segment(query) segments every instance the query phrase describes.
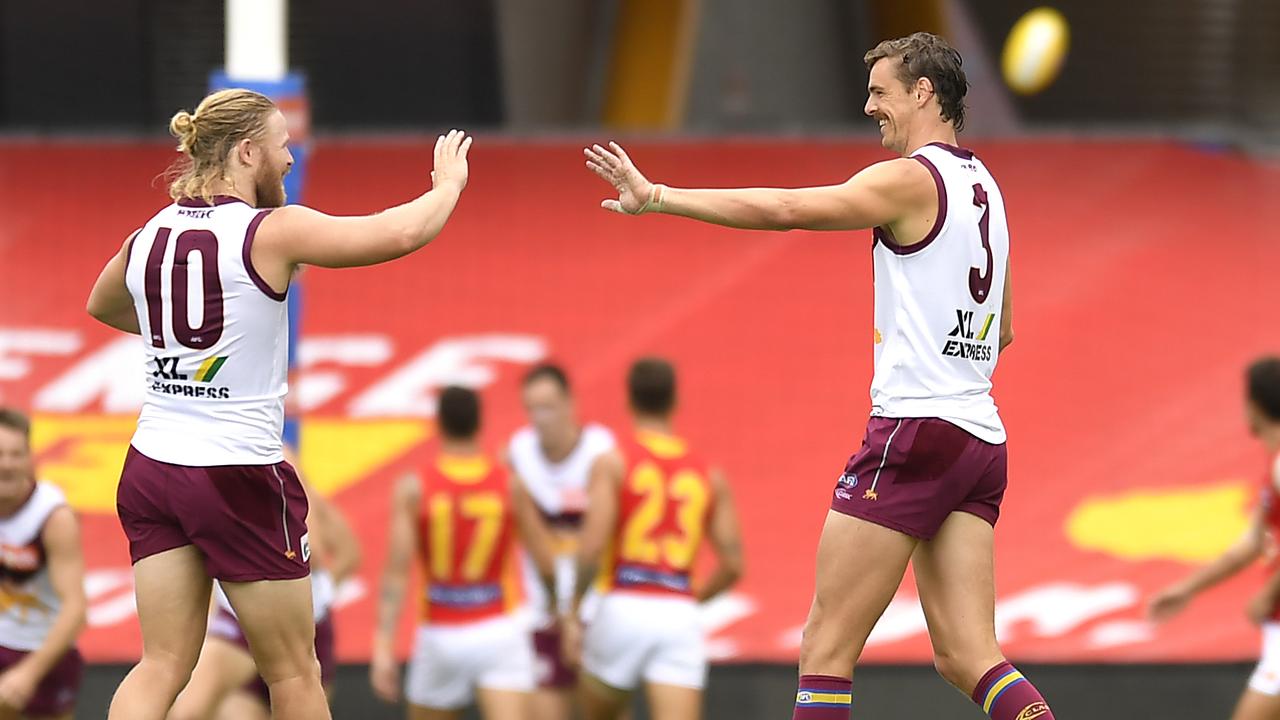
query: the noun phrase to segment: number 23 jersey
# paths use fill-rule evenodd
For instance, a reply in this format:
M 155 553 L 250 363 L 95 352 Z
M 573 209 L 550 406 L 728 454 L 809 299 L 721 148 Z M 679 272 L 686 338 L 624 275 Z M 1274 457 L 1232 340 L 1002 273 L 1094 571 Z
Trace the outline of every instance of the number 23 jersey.
M 715 499 L 707 465 L 691 451 L 683 439 L 671 435 L 642 431 L 620 448 L 627 466 L 620 491 L 617 523 L 605 564 L 601 570 L 598 587 L 602 592 L 619 591 L 682 596 L 692 595 L 692 571 L 711 518 Z
M 126 284 L 135 304 L 145 356 L 145 398 L 132 444 L 140 453 L 159 461 L 188 466 L 272 464 L 283 460 L 282 435 L 287 378 L 288 326 L 286 296 L 270 287 L 251 265 L 251 249 L 258 226 L 271 210 L 259 210 L 235 198 L 217 197 L 212 206 L 200 200 L 181 200 L 158 213 L 132 238 L 127 253 Z
M 922 243 L 900 248 L 883 227 L 874 229 L 875 323 L 875 371 L 871 389 L 872 415 L 896 418 L 932 417 L 949 421 L 988 443 L 1003 443 L 1007 437 L 991 392 L 991 378 L 997 361 L 1009 242 L 1003 195 L 987 168 L 971 151 L 935 142 L 919 149 L 911 156 L 932 174 L 938 193 L 938 211 L 934 225 Z

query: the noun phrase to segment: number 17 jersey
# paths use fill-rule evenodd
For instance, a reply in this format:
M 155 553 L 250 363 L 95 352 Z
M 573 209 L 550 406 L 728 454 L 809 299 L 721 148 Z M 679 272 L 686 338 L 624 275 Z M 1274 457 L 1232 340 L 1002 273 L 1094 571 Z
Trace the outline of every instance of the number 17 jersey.
M 513 613 L 522 601 L 519 567 L 516 554 L 516 528 L 511 506 L 508 475 L 486 455 L 458 456 L 441 453 L 427 469 L 420 480 L 422 495 L 418 523 L 419 559 L 424 585 L 421 604 L 421 622 L 436 625 L 457 625 L 477 622 Z
M 287 381 L 288 323 L 286 296 L 270 287 L 251 265 L 251 250 L 256 230 L 270 210 L 259 210 L 235 198 L 217 197 L 212 205 L 198 200 L 181 200 L 158 213 L 131 240 L 127 251 L 126 284 L 135 304 L 144 351 L 146 395 L 132 444 L 143 455 L 162 462 L 186 466 L 263 465 L 283 461 L 282 432 Z
M 921 148 L 911 155 L 931 173 L 938 192 L 938 210 L 934 226 L 921 243 L 900 248 L 883 228 L 874 229 L 875 323 L 875 371 L 871 389 L 872 415 L 893 418 L 940 418 L 993 445 L 1005 442 L 1006 434 L 991 393 L 991 379 L 997 361 L 1009 244 L 1009 236 L 1002 193 L 986 167 L 971 151 L 936 142 Z

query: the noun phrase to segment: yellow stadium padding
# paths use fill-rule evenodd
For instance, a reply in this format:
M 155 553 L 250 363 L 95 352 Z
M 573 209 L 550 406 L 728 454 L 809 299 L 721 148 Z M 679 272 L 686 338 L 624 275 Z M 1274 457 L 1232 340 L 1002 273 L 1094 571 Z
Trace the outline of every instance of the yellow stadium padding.
M 683 120 L 700 0 L 621 0 L 615 25 L 613 50 L 607 76 L 603 121 L 607 127 L 632 130 L 664 130 L 677 128 Z

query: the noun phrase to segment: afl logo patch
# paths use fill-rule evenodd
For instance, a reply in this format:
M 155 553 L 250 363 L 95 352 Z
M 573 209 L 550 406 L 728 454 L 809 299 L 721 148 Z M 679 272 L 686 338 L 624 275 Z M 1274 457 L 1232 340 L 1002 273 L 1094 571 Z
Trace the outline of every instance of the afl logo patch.
M 801 691 L 797 693 L 796 703 L 808 703 L 812 702 L 812 694 L 807 691 Z
M 309 561 L 310 554 L 309 537 L 309 533 L 304 533 L 300 539 L 301 558 L 304 563 Z
M 840 476 L 838 480 L 838 484 L 846 488 L 851 488 L 856 487 L 858 483 L 858 479 L 855 473 L 845 473 Z

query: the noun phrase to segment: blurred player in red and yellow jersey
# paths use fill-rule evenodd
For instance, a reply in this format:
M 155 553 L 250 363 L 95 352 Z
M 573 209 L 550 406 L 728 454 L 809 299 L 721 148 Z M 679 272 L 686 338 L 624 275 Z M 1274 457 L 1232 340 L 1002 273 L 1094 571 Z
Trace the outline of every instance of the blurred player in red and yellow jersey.
M 1280 356 L 1258 359 L 1246 372 L 1246 415 L 1252 432 L 1263 444 L 1268 454 L 1269 465 L 1263 479 L 1259 500 L 1246 533 L 1217 559 L 1151 598 L 1148 610 L 1154 620 L 1163 621 L 1181 611 L 1196 595 L 1247 568 L 1280 540 Z M 1280 560 L 1272 552 L 1269 580 L 1247 607 L 1247 615 L 1263 629 L 1263 646 L 1260 660 L 1232 716 L 1232 720 L 1269 720 L 1280 717 Z
M 534 686 L 534 653 L 527 621 L 516 614 L 522 599 L 516 552 L 517 527 L 511 505 L 509 477 L 501 464 L 483 453 L 478 440 L 481 414 L 478 395 L 470 389 L 450 386 L 441 393 L 438 414 L 441 446 L 429 465 L 402 480 L 395 491 L 371 667 L 371 681 L 376 694 L 393 703 L 401 696 L 398 664 L 394 656 L 394 635 L 410 573 L 410 558 L 417 552 L 421 574 L 420 619 L 403 689 L 411 720 L 444 720 L 458 717 L 459 711 L 476 700 L 485 719 L 524 720 Z
M 743 564 L 738 522 L 725 476 L 707 465 L 671 427 L 676 401 L 675 371 L 669 362 L 649 357 L 635 362 L 628 376 L 628 391 L 635 429 L 634 438 L 597 460 L 592 469 L 574 600 L 563 622 L 567 657 L 580 662 L 582 706 L 587 720 L 612 720 L 622 713 L 636 687 L 645 683 L 651 716 L 657 720 L 695 720 L 701 716 L 701 697 L 706 678 L 707 660 L 698 604 L 730 588 L 741 576 Z M 718 567 L 702 585 L 694 588 L 693 567 L 705 538 L 718 558 Z M 595 577 L 602 596 L 585 635 L 580 624 L 580 604 Z

